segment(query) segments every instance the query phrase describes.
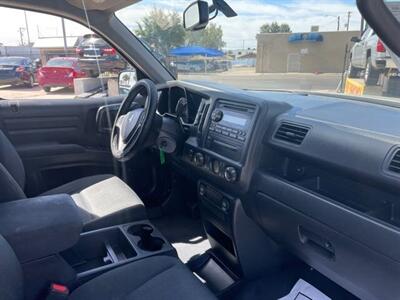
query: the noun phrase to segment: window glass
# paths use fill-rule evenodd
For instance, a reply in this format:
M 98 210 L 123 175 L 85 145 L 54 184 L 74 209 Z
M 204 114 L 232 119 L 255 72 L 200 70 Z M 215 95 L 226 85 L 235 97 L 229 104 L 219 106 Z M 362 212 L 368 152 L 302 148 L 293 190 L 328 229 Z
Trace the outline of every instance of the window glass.
M 69 20 L 47 14 L 8 8 L 0 7 L 0 28 L 7 28 L 7 30 L 0 30 L 0 99 L 57 99 L 83 97 L 113 96 L 118 95 L 118 76 L 121 71 L 132 68 L 117 52 L 100 37 L 84 26 Z M 75 84 L 79 80 L 84 84 Z
M 14 57 L 0 57 L 0 64 L 5 65 L 5 64 L 14 65 L 19 65 L 24 63 L 24 60 L 22 58 Z
M 400 98 L 400 74 L 396 58 L 390 50 L 368 26 L 359 13 L 355 0 L 333 0 L 305 1 L 283 0 L 279 1 L 259 0 L 234 0 L 226 1 L 238 15 L 229 19 L 221 12 L 214 18 L 214 12 L 206 29 L 193 32 L 183 30 L 183 12 L 192 1 L 143 0 L 122 9 L 115 14 L 137 37 L 144 41 L 166 67 L 177 74 L 179 79 L 184 80 L 218 83 L 244 89 L 265 90 L 282 90 L 350 95 L 380 99 L 389 97 Z
M 67 59 L 50 59 L 46 64 L 46 66 L 59 67 L 72 67 L 77 60 Z

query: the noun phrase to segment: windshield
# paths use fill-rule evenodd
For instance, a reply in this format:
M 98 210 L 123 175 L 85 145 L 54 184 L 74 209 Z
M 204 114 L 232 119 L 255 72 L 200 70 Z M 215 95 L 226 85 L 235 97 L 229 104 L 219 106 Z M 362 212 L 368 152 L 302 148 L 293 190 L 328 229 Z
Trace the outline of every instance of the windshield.
M 116 15 L 124 24 L 154 52 L 156 57 L 174 74 L 182 80 L 198 80 L 221 83 L 244 89 L 263 90 L 295 90 L 328 93 L 344 93 L 357 96 L 388 97 L 398 98 L 400 94 L 398 70 L 387 48 L 373 31 L 368 29 L 357 8 L 355 0 L 327 0 L 314 1 L 284 0 L 280 1 L 272 0 L 226 1 L 239 16 L 228 18 L 220 13 L 205 29 L 193 32 L 185 31 L 182 25 L 182 17 L 184 9 L 193 1 L 182 1 L 145 0 L 118 11 Z
M 71 59 L 72 60 L 62 59 L 50 59 L 46 64 L 47 67 L 72 67 L 74 65 L 75 61 Z
M 13 57 L 0 57 L 0 64 L 3 65 L 7 64 L 8 65 L 19 65 L 23 64 L 23 58 Z

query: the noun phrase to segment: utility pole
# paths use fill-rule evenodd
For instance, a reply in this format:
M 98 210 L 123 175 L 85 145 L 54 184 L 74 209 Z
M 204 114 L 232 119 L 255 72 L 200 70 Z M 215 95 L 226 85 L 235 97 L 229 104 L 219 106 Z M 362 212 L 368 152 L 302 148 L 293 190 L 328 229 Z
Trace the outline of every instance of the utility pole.
M 67 43 L 66 36 L 65 23 L 64 18 L 61 18 L 62 28 L 63 39 L 64 47 L 64 52 L 65 56 L 68 56 Z
M 347 31 L 349 31 L 350 21 L 351 16 L 352 12 L 349 11 L 347 14 L 347 24 L 346 25 Z
M 337 18 L 337 31 L 340 31 L 340 24 L 341 18 L 339 15 Z
M 32 58 L 32 50 L 30 36 L 29 32 L 29 28 L 27 19 L 27 15 L 26 11 L 24 11 L 25 23 L 27 35 L 29 51 L 29 57 Z
M 23 31 L 26 29 L 22 27 L 19 27 L 18 32 L 19 30 L 20 38 L 20 43 L 22 47 L 24 44 Z

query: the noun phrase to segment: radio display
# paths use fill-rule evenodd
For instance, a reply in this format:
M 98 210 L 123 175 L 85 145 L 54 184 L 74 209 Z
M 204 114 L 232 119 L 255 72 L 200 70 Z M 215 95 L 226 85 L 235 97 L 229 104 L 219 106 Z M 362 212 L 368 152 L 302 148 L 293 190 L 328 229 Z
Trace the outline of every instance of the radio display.
M 223 116 L 223 120 L 221 121 L 227 122 L 232 124 L 241 126 L 245 126 L 247 122 L 247 119 L 245 118 L 239 117 L 232 114 L 227 113 L 225 112 Z

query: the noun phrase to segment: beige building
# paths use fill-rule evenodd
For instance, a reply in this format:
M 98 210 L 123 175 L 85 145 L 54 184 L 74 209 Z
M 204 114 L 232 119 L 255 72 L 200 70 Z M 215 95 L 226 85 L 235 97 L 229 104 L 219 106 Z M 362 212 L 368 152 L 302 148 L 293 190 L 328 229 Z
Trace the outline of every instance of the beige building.
M 76 55 L 75 49 L 78 45 L 81 39 L 80 37 L 66 37 L 67 54 L 65 51 L 64 46 L 64 39 L 61 37 L 48 37 L 44 38 L 39 38 L 34 42 L 33 48 L 40 50 L 40 58 L 43 65 L 50 59 L 56 57 L 64 56 L 75 57 Z
M 290 72 L 313 73 L 342 73 L 345 54 L 345 45 L 349 43 L 349 50 L 352 45 L 350 41 L 351 37 L 355 36 L 359 36 L 359 31 L 339 31 L 335 32 L 323 32 L 301 33 L 283 33 L 257 34 L 257 55 L 256 72 L 261 73 L 281 73 Z

